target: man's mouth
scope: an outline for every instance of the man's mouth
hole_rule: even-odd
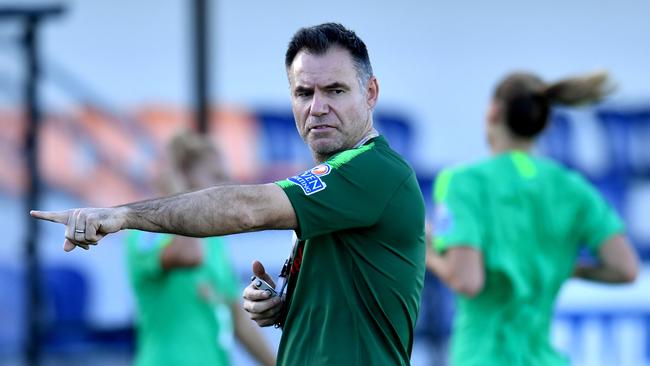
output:
[[[330,129],[333,129],[333,127],[328,125],[317,125],[309,128],[309,131],[326,131]]]

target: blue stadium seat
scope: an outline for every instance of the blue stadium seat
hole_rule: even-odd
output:
[[[311,155],[298,134],[295,125],[293,115],[290,110],[279,109],[277,110],[267,109],[269,110],[259,110],[256,114],[261,127],[262,134],[260,143],[261,147],[260,152],[260,158],[264,160],[268,163],[292,164],[296,163],[300,164],[304,163],[311,164]]]
[[[72,353],[88,347],[88,340],[89,334],[87,322],[88,285],[85,277],[77,268],[65,266],[51,266],[43,269],[42,274],[43,307],[44,319],[43,346],[45,352],[56,353]]]
[[[25,305],[25,292],[24,279],[20,270],[14,267],[4,266],[0,266],[0,359],[7,357],[14,357],[21,352],[25,339],[25,326],[26,322]]]
[[[41,318],[43,329],[41,344],[45,353],[59,353],[74,352],[87,346],[88,333],[86,321],[87,293],[86,279],[79,271],[71,267],[58,266],[44,268],[41,273],[42,309]],[[25,274],[21,271],[14,267],[0,266],[0,356],[6,357],[17,356],[21,351],[26,340],[27,318],[26,307],[27,286]]]
[[[633,108],[627,109],[622,109],[612,108],[599,110],[597,114],[600,124],[602,125],[607,137],[609,153],[611,154],[613,165],[611,174],[631,178],[650,178],[650,151],[647,147],[647,142],[650,137],[650,108],[646,108],[637,109]]]
[[[375,114],[374,122],[376,129],[388,140],[392,148],[403,156],[407,161],[413,161],[413,143],[414,145],[411,123],[408,118],[400,114],[392,112],[380,111]]]

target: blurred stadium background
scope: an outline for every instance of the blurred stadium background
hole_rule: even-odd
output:
[[[650,21],[650,3],[640,0],[624,2],[550,1],[535,4],[506,0],[491,2],[353,2],[334,0],[321,4],[310,2],[208,1],[208,85],[210,92],[207,130],[222,149],[234,181],[245,183],[278,180],[310,166],[311,157],[294,130],[283,60],[286,43],[298,27],[337,20],[356,31],[366,42],[382,90],[376,116],[378,128],[417,170],[430,213],[432,181],[440,167],[484,157],[488,153],[483,139],[483,114],[494,83],[509,70],[526,68],[551,79],[598,68],[608,68],[620,85],[615,97],[594,108],[554,112],[554,123],[540,143],[539,150],[586,174],[626,219],[631,237],[644,262],[642,275],[635,285],[614,288],[570,281],[560,296],[553,335],[557,345],[578,365],[650,365],[650,99]],[[37,28],[41,78],[38,88],[42,110],[39,133],[40,210],[89,205],[112,205],[153,196],[151,182],[164,142],[181,126],[194,124],[195,86],[194,36],[195,22],[190,1],[79,0],[62,2],[63,14],[41,22]],[[118,234],[90,252],[62,253],[63,230],[56,225],[40,224],[36,242],[40,266],[43,310],[38,317],[43,333],[38,343],[46,365],[129,365],[133,352],[133,300],[127,280],[122,240]],[[30,227],[26,200],[29,177],[25,140],[27,129],[24,104],[27,75],[23,19],[7,11],[16,6],[41,7],[51,1],[4,1],[0,1],[0,232],[0,365],[26,365],[24,348],[29,342],[25,243]],[[244,287],[252,259],[260,259],[276,273],[289,250],[290,232],[267,232],[232,236],[227,239]],[[248,356],[237,350],[232,364],[250,365]],[[279,340],[279,331],[267,328],[264,333],[275,346]],[[433,332],[421,323],[417,336],[426,338]],[[419,363],[426,356],[414,354]]]

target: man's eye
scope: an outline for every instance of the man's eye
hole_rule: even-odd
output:
[[[339,94],[343,94],[344,92],[344,90],[342,89],[333,89],[332,91],[333,93],[338,95]]]

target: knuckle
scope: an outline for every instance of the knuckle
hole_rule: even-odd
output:
[[[251,307],[249,300],[248,302],[247,300],[243,302],[242,306],[245,311],[250,312],[251,310],[250,305]]]
[[[91,244],[95,245],[101,239],[97,234],[93,233],[86,235],[86,239],[90,242],[92,242]]]
[[[265,298],[264,293],[265,292],[254,288],[251,288],[249,292],[249,297],[250,299],[259,301],[260,300],[264,300]]]
[[[244,308],[247,312],[252,313],[260,313],[260,310],[257,302],[251,301],[245,301],[244,304]]]
[[[251,300],[252,299],[252,295],[251,290],[248,286],[247,288],[245,288],[243,292],[242,297],[247,300]]]

